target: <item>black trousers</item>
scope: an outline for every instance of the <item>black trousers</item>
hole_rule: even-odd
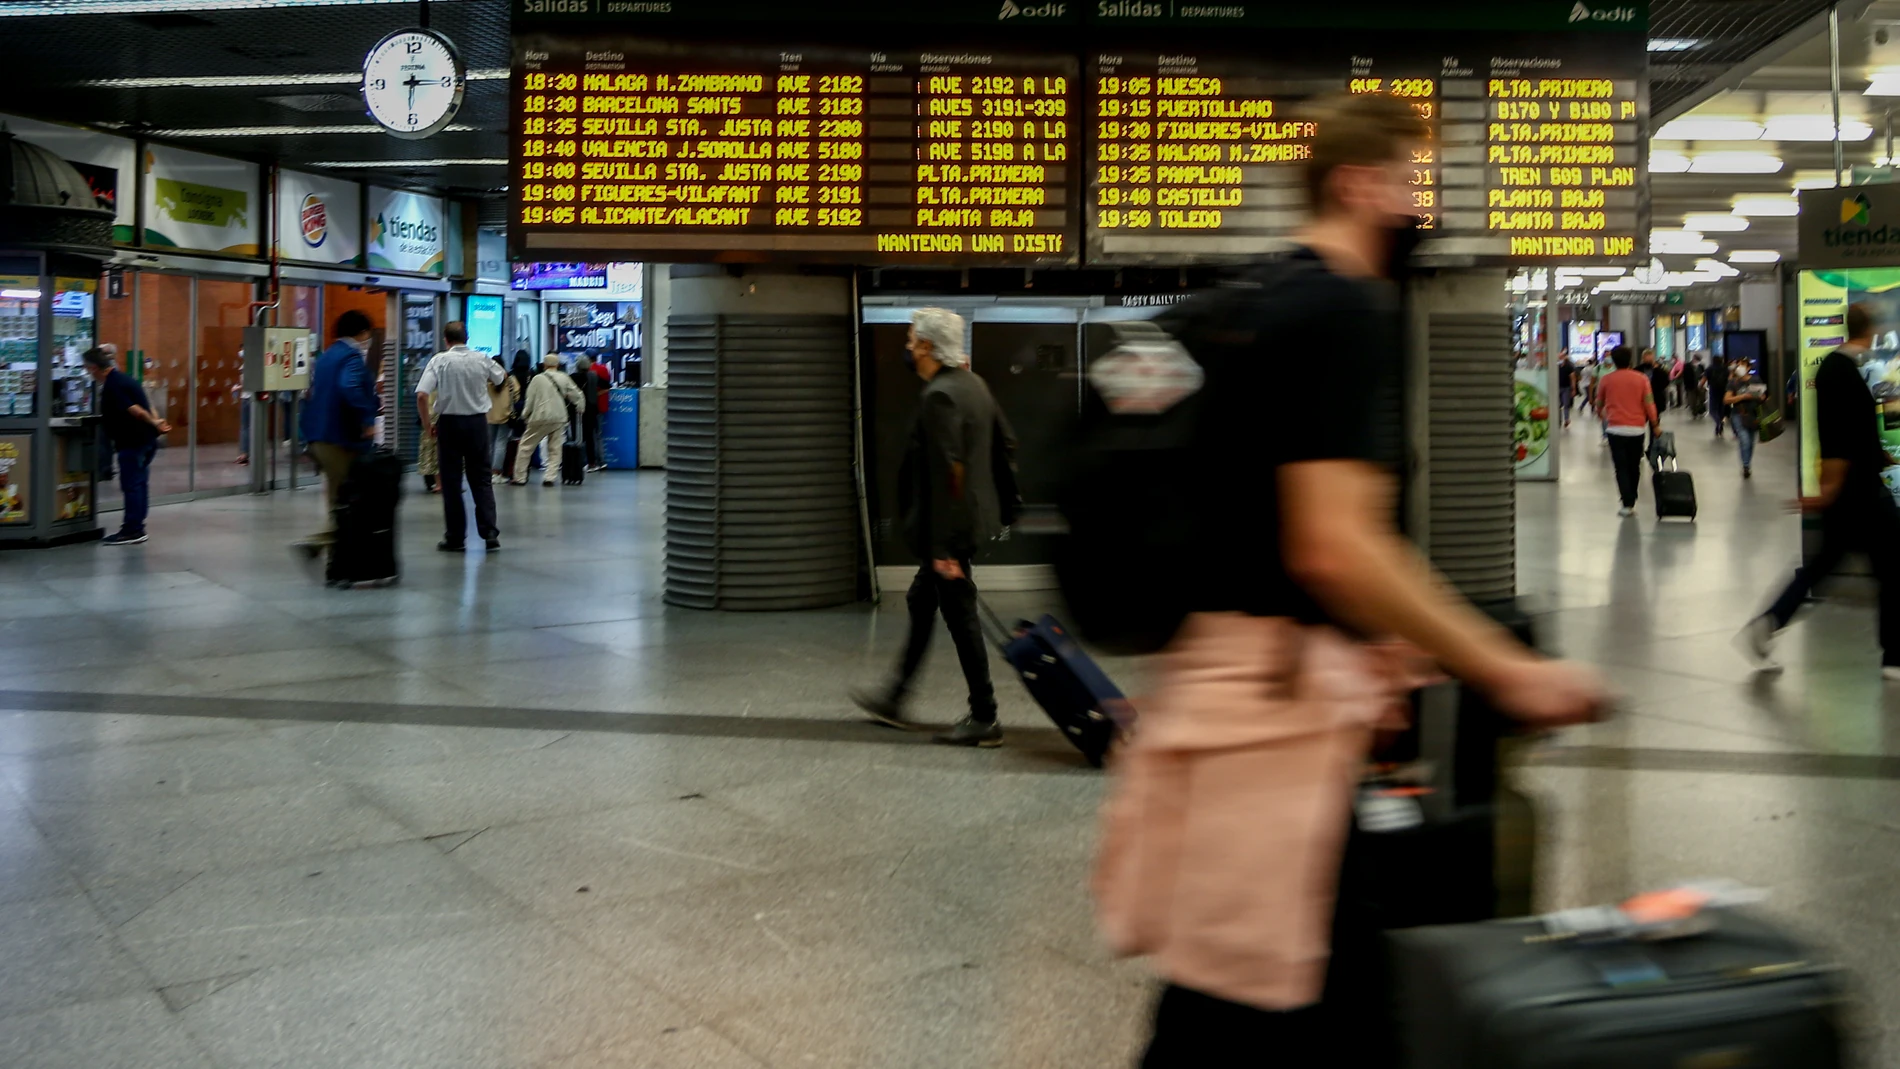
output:
[[[1885,665],[1900,665],[1900,510],[1884,487],[1859,493],[1855,499],[1842,501],[1821,516],[1822,543],[1817,553],[1802,565],[1769,610],[1777,628],[1787,626],[1814,587],[1830,576],[1848,553],[1859,551],[1867,554],[1878,585],[1878,632]]]
[[[977,593],[970,558],[959,560],[965,579],[949,580],[938,575],[929,560],[921,564],[906,597],[909,614],[909,633],[892,696],[899,699],[908,693],[930,645],[937,615],[941,615],[951,635],[968,689],[971,715],[979,721],[994,721],[997,709],[989,668],[988,653],[976,607]]]
[[[1399,1064],[1399,1048],[1389,1005],[1391,987],[1383,933],[1373,911],[1374,881],[1391,878],[1376,871],[1362,835],[1355,828],[1347,838],[1329,943],[1331,954],[1320,1002],[1306,1007],[1279,1011],[1261,1009],[1172,984],[1165,987],[1156,1006],[1152,1036],[1140,1069],[1395,1069]]]
[[[600,414],[595,407],[585,407],[582,413],[581,426],[582,435],[588,466],[597,467],[603,463],[600,435]]]
[[[484,539],[499,537],[493,488],[488,425],[486,414],[440,415],[436,429],[445,523],[445,540],[458,545],[466,540],[467,518],[462,496],[463,478],[466,474],[475,505],[477,532]]]
[[[1641,472],[1647,441],[1646,436],[1610,434],[1608,440],[1620,498],[1623,506],[1633,508],[1637,501]]]

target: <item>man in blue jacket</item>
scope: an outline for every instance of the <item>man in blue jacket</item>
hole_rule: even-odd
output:
[[[320,354],[312,371],[301,423],[303,436],[324,477],[327,521],[324,530],[304,543],[310,546],[325,546],[335,541],[334,511],[340,490],[354,458],[373,447],[380,403],[365,355],[373,341],[373,325],[365,313],[348,309],[337,318],[334,328],[335,341]]]

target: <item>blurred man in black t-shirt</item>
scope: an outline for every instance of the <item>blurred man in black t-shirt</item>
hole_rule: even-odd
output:
[[[1204,543],[1196,557],[1189,616],[1160,666],[1156,694],[1124,756],[1141,762],[1161,740],[1267,731],[1276,711],[1296,716],[1312,667],[1277,636],[1299,634],[1316,648],[1339,635],[1402,640],[1527,724],[1553,726],[1590,720],[1606,700],[1602,683],[1590,669],[1539,657],[1453,592],[1395,527],[1398,439],[1379,399],[1390,395],[1402,354],[1396,275],[1414,236],[1409,164],[1424,135],[1411,106],[1396,98],[1367,94],[1320,108],[1305,177],[1312,214],[1291,257],[1240,275],[1231,311],[1205,331],[1206,403],[1198,418],[1208,450],[1198,469]],[[1282,738],[1251,745],[1279,764],[1272,810],[1249,813],[1272,837],[1207,835],[1137,874],[1135,886],[1175,889],[1153,899],[1160,914],[1137,940],[1168,982],[1157,1007],[1144,1069],[1263,1063],[1287,1067],[1356,1066],[1377,1061],[1386,996],[1368,960],[1347,947],[1377,946],[1371,919],[1341,910],[1333,922],[1331,975],[1324,960],[1328,934],[1313,902],[1331,897],[1351,816],[1345,811],[1364,752],[1336,765],[1317,755],[1324,746],[1355,746],[1365,726],[1339,722],[1316,732],[1281,724]],[[1188,826],[1250,808],[1241,781],[1182,771],[1176,796],[1149,804],[1190,810]],[[1263,842],[1286,844],[1262,868],[1240,857]],[[1237,885],[1236,873],[1272,871],[1275,888]],[[1370,691],[1383,680],[1355,676]],[[1200,755],[1169,751],[1180,762]]]
[[[1828,578],[1848,552],[1865,552],[1879,584],[1879,639],[1882,650],[1882,675],[1900,683],[1900,510],[1882,478],[1882,471],[1893,464],[1880,440],[1880,411],[1860,369],[1870,352],[1877,325],[1868,306],[1856,303],[1847,310],[1848,341],[1823,359],[1815,372],[1815,410],[1821,467],[1819,494],[1797,502],[1802,513],[1821,517],[1821,549],[1803,565],[1767,612],[1751,621],[1735,639],[1738,646],[1763,672],[1780,670],[1771,653],[1775,636],[1791,621],[1815,585]]]

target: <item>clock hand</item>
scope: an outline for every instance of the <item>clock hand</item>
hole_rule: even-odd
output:
[[[408,94],[409,108],[414,109],[414,95],[417,88],[421,83],[413,72],[406,81],[401,84],[407,85],[409,92]]]

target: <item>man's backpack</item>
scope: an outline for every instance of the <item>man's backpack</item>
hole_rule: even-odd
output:
[[[1112,653],[1152,653],[1168,644],[1192,607],[1195,555],[1201,551],[1202,416],[1221,374],[1217,363],[1230,322],[1266,289],[1284,283],[1298,272],[1319,269],[1312,260],[1288,259],[1259,266],[1148,321],[1115,323],[1115,345],[1089,367],[1081,412],[1071,435],[1058,502],[1069,530],[1056,544],[1054,564],[1075,630],[1091,643]]]

